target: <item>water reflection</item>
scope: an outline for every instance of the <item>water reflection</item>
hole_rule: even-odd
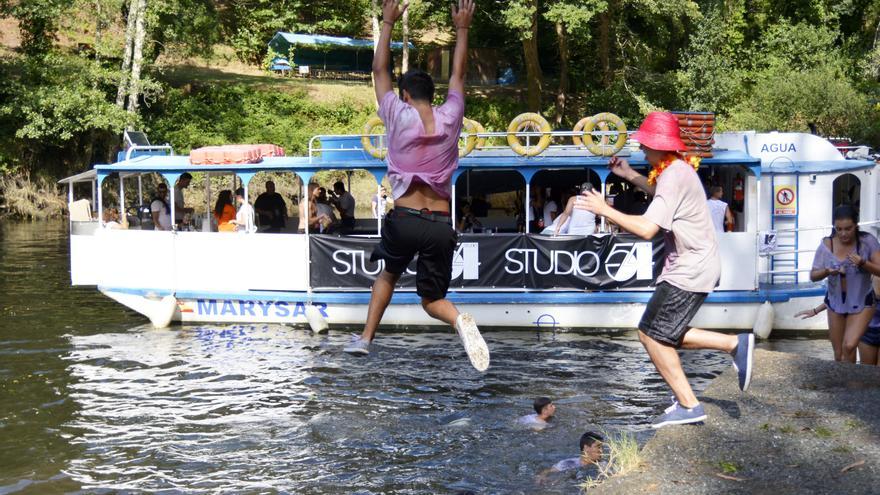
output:
[[[492,492],[533,492],[535,475],[559,459],[576,455],[578,438],[585,428],[633,429],[643,436],[648,419],[665,399],[666,391],[632,334],[609,336],[562,334],[552,336],[507,332],[488,334],[493,350],[493,368],[483,376],[471,369],[452,333],[392,334],[382,336],[368,359],[354,359],[339,352],[348,337],[336,332],[322,338],[285,326],[188,327],[172,331],[139,326],[126,332],[70,337],[71,396],[82,412],[67,426],[81,433],[72,441],[85,451],[66,471],[86,489],[99,487],[120,490],[160,490],[186,487],[188,491],[259,490],[317,493],[361,492],[390,493],[443,492],[466,488]],[[531,400],[540,394],[555,398],[560,408],[553,428],[539,433],[515,427],[512,419],[529,412]],[[700,389],[730,362],[716,353],[688,353],[687,368],[701,371],[692,377]],[[571,492],[573,481],[564,478],[540,489]]]

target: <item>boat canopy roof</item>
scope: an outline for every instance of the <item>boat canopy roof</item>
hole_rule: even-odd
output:
[[[329,152],[325,152],[324,156],[308,157],[268,157],[257,163],[197,165],[191,164],[188,155],[162,156],[143,156],[112,164],[94,166],[101,176],[113,173],[139,173],[154,172],[171,175],[197,171],[231,173],[248,175],[263,171],[291,171],[308,178],[319,170],[349,170],[364,169],[372,173],[379,180],[386,174],[387,166],[383,160],[373,158],[361,149]],[[567,153],[560,155],[543,155],[527,158],[512,153],[492,151],[482,152],[476,151],[460,160],[456,176],[468,170],[516,170],[528,179],[541,170],[579,169],[592,168],[603,178],[607,175],[609,157],[593,156],[583,153]],[[715,166],[740,165],[752,168],[760,167],[760,160],[740,151],[719,151],[711,158],[704,158],[701,164]],[[649,165],[641,152],[636,152],[627,157],[632,167],[645,168]],[[343,158],[340,154],[348,155]]]
[[[315,136],[322,148],[312,149],[311,156],[268,157],[257,163],[196,165],[191,163],[188,155],[153,154],[134,157],[111,164],[96,165],[93,169],[59,181],[65,183],[100,180],[111,174],[119,173],[125,176],[154,172],[169,176],[198,171],[236,174],[247,177],[262,171],[292,171],[307,180],[318,171],[331,169],[340,170],[364,169],[371,172],[379,182],[386,173],[386,163],[371,156],[362,149],[359,136]],[[716,146],[711,157],[702,159],[702,166],[743,166],[749,168],[757,177],[765,174],[776,175],[837,173],[873,168],[877,164],[870,160],[847,160],[827,141],[817,136],[799,133],[749,133],[721,133],[716,135]],[[523,157],[507,149],[476,150],[460,160],[455,177],[468,170],[515,170],[529,180],[540,170],[593,169],[603,180],[607,177],[609,157],[594,156],[575,148],[563,149],[549,149],[536,157]],[[634,168],[647,168],[648,164],[643,153],[636,151],[626,157]]]

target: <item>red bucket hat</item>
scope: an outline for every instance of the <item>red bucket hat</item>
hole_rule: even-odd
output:
[[[681,139],[678,120],[673,114],[666,112],[651,112],[647,116],[633,137],[643,145],[654,150],[667,151],[682,151],[686,149],[686,146]]]

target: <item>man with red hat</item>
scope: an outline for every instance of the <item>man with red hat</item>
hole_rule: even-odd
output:
[[[684,149],[676,116],[665,112],[651,112],[633,137],[638,140],[652,170],[646,177],[633,170],[625,159],[614,157],[608,162],[611,171],[654,197],[645,214],[640,216],[623,214],[607,204],[599,193],[591,192],[577,206],[607,218],[624,229],[646,239],[652,239],[663,229],[667,254],[663,270],[656,283],[656,289],[639,324],[639,338],[658,371],[676,395],[672,405],[651,424],[655,428],[676,424],[696,423],[705,420],[706,415],[688,382],[680,361],[677,348],[724,350],[733,356],[733,363],[739,374],[739,387],[746,392],[751,378],[754,334],[730,335],[693,328],[688,325],[709,293],[713,290],[720,278],[721,266],[716,237],[701,182],[696,172],[698,161],[688,163],[679,152]]]

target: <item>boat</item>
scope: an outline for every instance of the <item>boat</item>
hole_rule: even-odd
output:
[[[107,228],[99,220],[103,209],[113,206],[127,212],[143,203],[143,177],[158,173],[171,187],[184,172],[229,176],[244,186],[246,198],[253,198],[257,185],[251,181],[258,172],[292,172],[306,185],[321,170],[367,170],[380,184],[387,171],[384,161],[369,154],[363,145],[382,141],[378,135],[316,135],[309,143],[308,156],[268,156],[255,163],[193,164],[189,155],[177,155],[171,146],[153,146],[141,133],[126,133],[127,148],[115,163],[95,165],[91,170],[60,181],[69,187],[71,284],[94,287],[104,295],[150,318],[157,327],[170,323],[282,323],[307,327],[310,314],[334,327],[363,325],[372,281],[382,268],[368,258],[377,243],[382,221],[375,219],[357,220],[357,228],[348,235],[296,231],[296,218],[284,233],[230,233],[180,230],[155,231],[143,226],[120,230]],[[455,217],[466,197],[512,189],[520,219],[506,211],[490,211],[481,221],[483,228],[460,233],[449,297],[462,311],[471,312],[483,328],[582,329],[636,328],[663,262],[663,236],[648,242],[627,233],[603,233],[586,236],[550,236],[537,233],[529,204],[533,189],[549,184],[575,185],[586,179],[606,193],[621,181],[608,172],[608,153],[591,153],[583,145],[553,144],[534,156],[522,156],[503,145],[482,145],[461,160],[453,178],[452,212]],[[714,145],[699,167],[703,180],[721,185],[736,215],[735,231],[716,233],[722,257],[722,276],[717,289],[709,295],[692,324],[707,329],[752,329],[763,313],[774,330],[806,331],[827,328],[824,318],[800,319],[793,315],[822,303],[825,285],[808,280],[813,255],[822,238],[830,233],[832,208],[839,203],[854,203],[860,210],[862,229],[877,234],[878,164],[871,160],[846,160],[830,142],[816,135],[801,133],[724,132],[714,134]],[[414,290],[414,276],[406,273],[383,319],[383,326],[417,328],[443,325],[426,315]],[[626,156],[633,167],[645,171],[648,163],[630,138],[616,154]],[[108,205],[104,200],[112,177],[124,204]],[[572,131],[552,131],[555,144],[578,134]],[[480,138],[503,138],[507,133],[479,133]],[[526,141],[542,136],[541,132],[522,132]],[[614,133],[596,130],[596,140]],[[129,190],[137,180],[137,197]]]

